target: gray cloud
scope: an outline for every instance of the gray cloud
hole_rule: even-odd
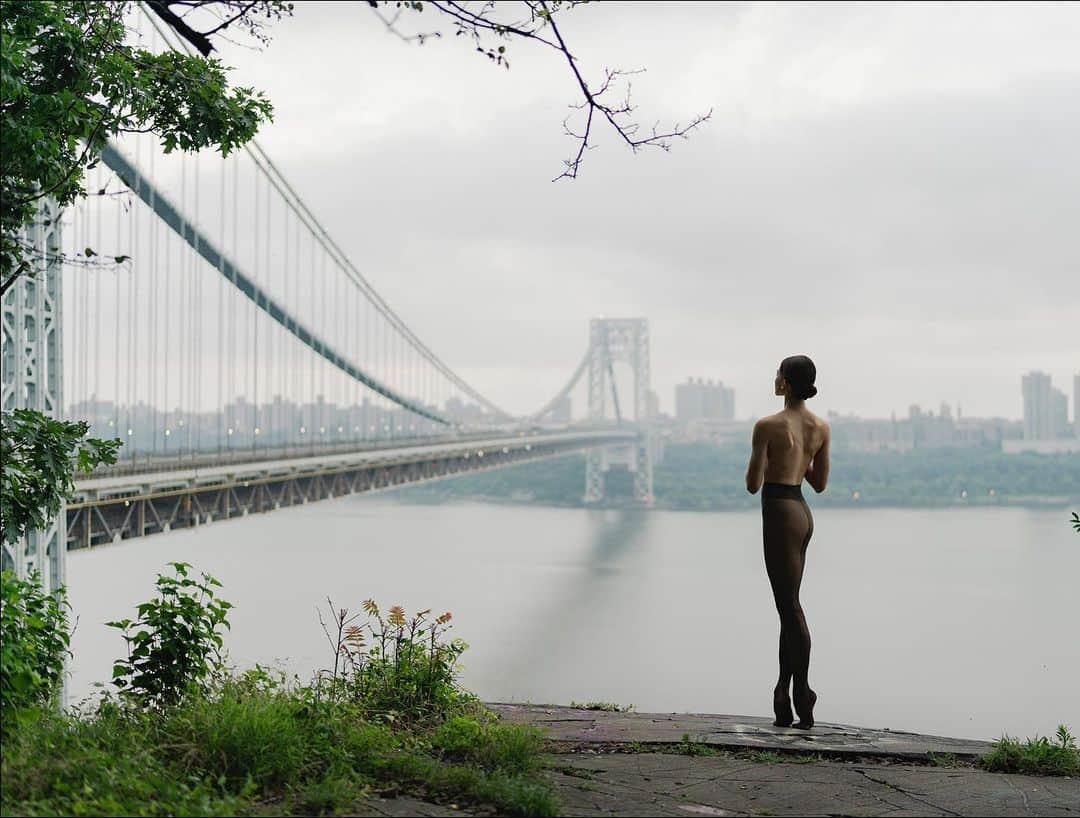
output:
[[[670,152],[630,155],[605,133],[577,182],[550,184],[570,146],[558,127],[573,93],[558,63],[516,46],[512,71],[503,74],[450,42],[409,51],[352,9],[303,7],[265,54],[229,58],[276,100],[278,119],[262,138],[268,149],[362,269],[429,343],[495,401],[524,412],[556,389],[582,353],[590,315],[641,314],[652,320],[656,385],[669,408],[672,384],[690,374],[724,378],[739,390],[739,415],[769,411],[771,373],[780,356],[802,350],[818,358],[824,386],[819,407],[881,415],[915,402],[961,401],[970,414],[1019,414],[1019,375],[1030,368],[1049,369],[1060,382],[1080,367],[1074,327],[1080,324],[1080,248],[1075,229],[1080,213],[1080,62],[1052,38],[1068,34],[1053,19],[1024,23],[1020,17],[1058,16],[1080,29],[1080,12],[1013,10],[1013,34],[1005,8],[958,20],[956,9],[940,12],[941,26],[926,32],[923,52],[909,39],[935,12],[820,5],[796,12],[754,7],[679,7],[668,13],[604,4],[581,18],[580,39],[593,52],[650,65],[639,98],[644,116],[685,114],[715,105],[715,122]],[[963,41],[954,26],[962,21],[972,33]]]

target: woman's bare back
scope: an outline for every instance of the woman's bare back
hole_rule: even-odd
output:
[[[774,415],[765,418],[767,439],[765,481],[790,485],[800,485],[811,463],[820,450],[826,438],[828,424],[804,408],[799,410],[785,409]]]
[[[830,434],[828,424],[802,406],[788,407],[773,415],[760,419],[755,425],[753,433],[753,449],[747,476],[747,488],[753,493],[765,482],[799,486],[805,478],[817,492],[823,491],[827,481],[829,466],[829,442]]]

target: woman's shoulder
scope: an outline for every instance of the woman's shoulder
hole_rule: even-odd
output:
[[[808,413],[815,430],[826,436],[830,435],[830,427],[827,421],[814,413]]]

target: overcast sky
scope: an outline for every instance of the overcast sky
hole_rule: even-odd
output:
[[[820,393],[812,408],[877,416],[948,401],[970,415],[1020,416],[1020,374],[1030,369],[1048,370],[1072,402],[1072,376],[1080,365],[1080,5],[814,5],[595,3],[563,15],[562,29],[589,79],[607,67],[648,68],[632,86],[641,121],[668,123],[713,108],[713,122],[671,151],[633,155],[602,129],[577,181],[550,182],[573,147],[561,131],[568,104],[578,100],[571,75],[557,53],[523,41],[509,44],[510,71],[494,67],[453,36],[418,48],[389,35],[364,4],[298,2],[295,18],[279,23],[266,51],[225,50],[238,80],[266,90],[277,110],[259,140],[358,266],[427,343],[474,385],[513,412],[534,409],[561,386],[585,349],[590,316],[646,316],[651,322],[654,383],[664,410],[673,411],[673,385],[689,376],[717,378],[735,387],[740,418],[775,410],[771,379],[781,356],[805,352],[818,362]],[[419,29],[451,28],[429,10],[410,24]]]

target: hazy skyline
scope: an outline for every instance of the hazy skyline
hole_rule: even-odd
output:
[[[669,413],[675,384],[692,375],[719,379],[736,388],[738,417],[773,411],[772,372],[783,355],[806,352],[818,362],[820,394],[812,408],[877,416],[947,401],[970,415],[1020,417],[1020,374],[1044,369],[1062,389],[1080,369],[1080,245],[1074,233],[1080,210],[1080,52],[1080,7],[1064,5],[951,6],[595,4],[566,13],[561,27],[589,78],[606,67],[649,68],[633,82],[641,122],[682,120],[713,107],[713,122],[671,151],[632,155],[603,130],[577,181],[550,182],[573,147],[560,123],[577,96],[565,62],[531,43],[510,42],[511,71],[495,68],[452,35],[418,48],[389,35],[364,4],[302,2],[265,51],[227,50],[238,79],[267,91],[277,116],[258,138],[352,259],[428,344],[481,391],[514,412],[532,410],[561,386],[585,349],[590,316],[644,316],[651,320],[654,386]],[[450,30],[437,16],[425,12],[405,25]]]

